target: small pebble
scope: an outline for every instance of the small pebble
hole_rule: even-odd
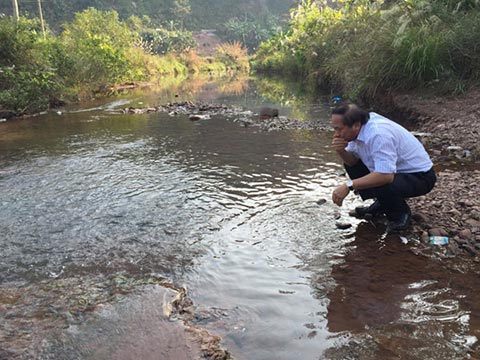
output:
[[[353,224],[349,223],[343,222],[337,221],[335,224],[338,229],[347,229],[353,226],[351,225]]]
[[[460,239],[461,238],[467,240],[471,238],[472,238],[472,233],[469,229],[465,229],[459,232]]]

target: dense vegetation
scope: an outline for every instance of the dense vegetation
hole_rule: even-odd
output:
[[[194,44],[191,33],[187,31],[156,26],[147,18],[131,17],[124,21],[120,20],[117,11],[102,11],[91,8],[77,14],[72,22],[64,24],[64,29],[58,36],[48,31],[44,36],[37,19],[18,18],[4,16],[0,18],[0,108],[9,109],[16,113],[37,112],[68,99],[79,99],[106,92],[115,85],[147,81],[151,82],[163,75],[205,71],[211,72],[225,72],[228,68],[248,71],[248,61],[247,50],[238,43],[226,43],[221,46],[217,58],[201,58],[193,51]]]
[[[140,17],[147,16],[155,23],[167,28],[174,24],[178,28],[194,31],[202,29],[215,29],[225,42],[240,41],[243,45],[253,49],[262,41],[267,39],[270,33],[275,31],[285,22],[289,9],[298,1],[292,0],[221,0],[133,0],[41,0],[43,5],[43,14],[47,24],[56,32],[60,31],[63,23],[72,21],[76,13],[81,12],[89,8],[93,8],[103,11],[115,10],[122,21],[134,16]],[[37,0],[18,0],[20,13],[27,17],[38,17],[39,13]],[[0,0],[0,13],[12,16],[12,7],[11,0]]]
[[[353,98],[364,96],[370,97],[381,92],[394,89],[434,88],[438,91],[463,91],[468,84],[477,83],[480,78],[480,48],[477,43],[480,32],[480,4],[474,0],[407,0],[386,4],[368,0],[340,1],[329,6],[308,0],[304,0],[291,14],[290,29],[263,43],[257,53],[254,65],[258,70],[269,70],[302,74],[322,84],[337,88]]]
[[[225,72],[232,69],[249,71],[248,51],[256,52],[253,64],[257,71],[272,71],[302,75],[316,86],[325,85],[353,99],[372,96],[392,90],[427,89],[449,92],[463,92],[469,84],[478,84],[480,77],[480,49],[477,38],[480,33],[480,3],[476,0],[390,0],[386,1],[356,0],[331,0],[323,2],[304,0],[290,11],[288,27],[282,27],[282,15],[296,0],[223,0],[139,0],[135,2],[123,0],[43,0],[47,22],[46,33],[42,33],[37,14],[36,1],[20,1],[22,17],[18,20],[1,14],[10,12],[10,1],[0,3],[0,106],[20,113],[38,111],[69,98],[76,99],[104,92],[116,85],[155,80],[164,74],[185,74],[191,72]],[[201,57],[195,51],[195,43],[192,30],[212,28],[225,39],[214,58]]]
[[[45,22],[45,34],[39,20],[38,2],[33,0],[18,0],[21,17],[17,20],[13,18],[12,1],[0,0],[0,110],[7,109],[16,113],[37,112],[68,99],[79,99],[106,92],[116,85],[152,81],[165,74],[181,74],[206,71],[210,74],[234,70],[249,71],[247,48],[251,53],[259,43],[267,39],[287,21],[280,19],[282,13],[287,14],[293,0],[227,0],[220,2],[213,0],[139,0],[134,2],[129,0],[41,0]],[[201,57],[196,52],[193,31],[206,28],[213,29],[225,42],[219,47],[216,58]]]

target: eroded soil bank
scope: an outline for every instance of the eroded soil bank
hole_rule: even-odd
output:
[[[412,95],[397,95],[392,97],[387,107],[400,118],[409,120],[410,128],[427,147],[437,170],[438,180],[434,190],[426,196],[410,200],[415,222],[412,231],[422,237],[426,243],[429,235],[441,235],[449,237],[446,254],[473,256],[477,262],[480,249],[480,204],[479,200],[480,164],[480,89],[474,89],[463,95],[454,97],[440,97]]]

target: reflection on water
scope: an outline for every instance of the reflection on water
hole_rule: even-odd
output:
[[[342,209],[317,200],[330,198],[332,187],[343,180],[341,167],[329,148],[331,133],[312,131],[262,131],[257,128],[246,128],[220,116],[192,123],[185,115],[172,116],[162,113],[138,115],[111,114],[116,107],[154,105],[187,99],[235,104],[250,110],[264,104],[279,106],[282,114],[320,117],[327,124],[329,104],[307,100],[298,93],[282,92],[292,103],[261,93],[264,80],[222,81],[206,83],[194,78],[190,82],[148,92],[133,91],[105,104],[97,102],[26,120],[0,124],[0,220],[2,256],[0,260],[0,309],[5,315],[0,321],[0,342],[10,358],[34,358],[42,348],[46,358],[67,352],[76,354],[95,353],[102,359],[111,358],[108,346],[90,339],[87,350],[84,342],[88,334],[100,334],[102,329],[113,335],[107,316],[95,306],[99,303],[119,304],[123,319],[110,319],[133,337],[154,345],[158,337],[138,334],[142,325],[134,317],[140,307],[144,317],[155,316],[159,305],[147,291],[144,298],[129,295],[131,289],[164,276],[178,285],[185,285],[195,305],[195,323],[223,337],[225,346],[239,359],[397,359],[462,358],[478,346],[479,328],[478,267],[419,255],[418,244],[403,245],[397,237],[383,237],[381,229],[364,222],[347,230],[335,229],[336,217],[358,224],[345,215],[359,201],[351,195]],[[94,320],[105,315],[107,323]],[[114,341],[123,342],[121,334]]]
[[[390,359],[460,359],[465,357],[477,341],[479,333],[478,324],[478,305],[472,306],[472,302],[479,304],[480,298],[477,292],[473,293],[462,285],[472,277],[471,269],[452,268],[447,270],[444,263],[434,258],[423,256],[402,244],[396,235],[387,236],[384,240],[381,233],[369,223],[360,223],[357,229],[355,240],[348,244],[346,253],[342,262],[333,266],[331,274],[336,283],[335,288],[327,295],[330,300],[327,313],[328,329],[336,333],[347,332],[352,334],[350,340],[342,346],[327,351],[326,356],[330,359],[361,358]]]

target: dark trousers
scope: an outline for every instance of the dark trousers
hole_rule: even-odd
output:
[[[433,189],[436,181],[436,175],[433,168],[426,172],[408,173],[398,173],[394,174],[394,179],[392,183],[379,187],[357,191],[363,200],[375,198],[379,201],[385,213],[390,220],[394,220],[398,216],[410,210],[404,198],[416,197],[427,194]],[[351,179],[359,178],[371,173],[360,159],[354,166],[344,165],[347,172]]]

